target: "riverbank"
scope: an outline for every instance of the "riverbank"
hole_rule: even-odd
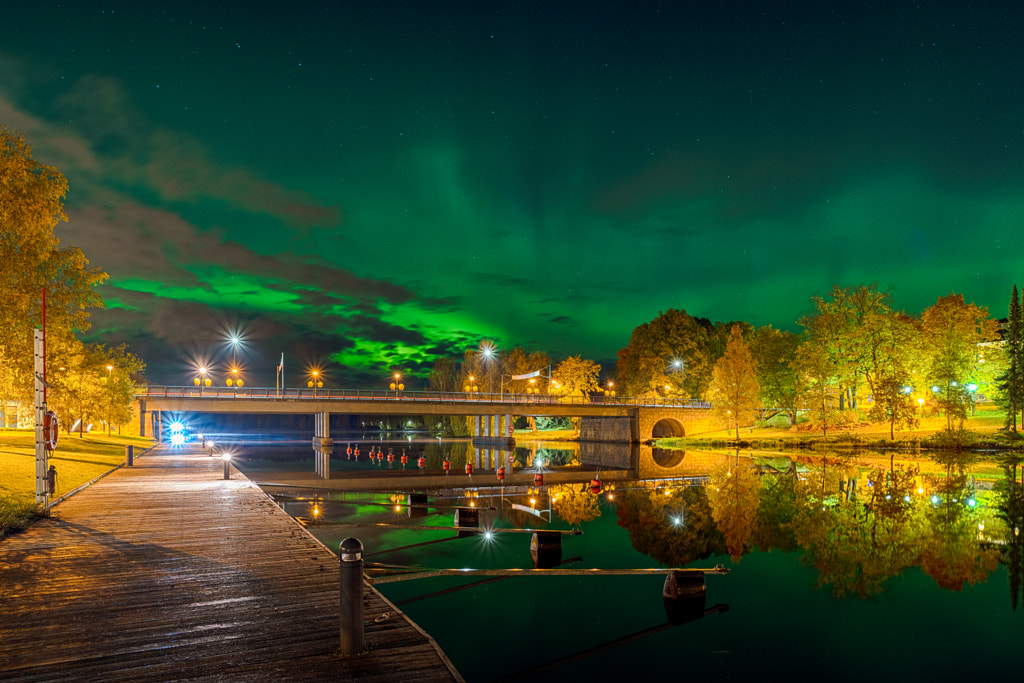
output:
[[[922,418],[914,429],[897,430],[891,439],[888,424],[863,422],[852,420],[843,425],[830,428],[824,436],[819,429],[812,431],[803,424],[792,427],[780,425],[779,417],[765,425],[740,428],[738,440],[735,429],[713,431],[688,437],[662,439],[656,444],[663,448],[712,448],[735,447],[768,450],[835,450],[867,448],[881,450],[912,451],[936,449],[976,451],[980,452],[1024,450],[1024,432],[1018,435],[1005,433],[1004,427],[1004,413],[992,407],[982,406],[964,422],[963,428],[949,431],[945,416],[931,416]]]
[[[126,445],[133,445],[138,453],[154,445],[154,440],[135,436],[123,436],[89,433],[85,434],[60,434],[56,451],[52,452],[49,459],[57,471],[57,487],[54,498],[64,495],[110,471],[124,462]],[[39,516],[35,503],[35,431],[5,429],[0,431],[0,537],[9,532],[23,529]]]

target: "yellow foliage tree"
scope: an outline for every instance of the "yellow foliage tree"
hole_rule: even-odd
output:
[[[760,406],[760,386],[757,376],[757,365],[749,348],[743,339],[740,325],[733,325],[724,355],[715,364],[712,375],[712,380],[709,394],[715,413],[721,417],[735,424],[737,441],[739,438],[739,426],[741,422],[752,423]]]
[[[4,370],[0,375],[0,398],[30,401],[33,372],[32,329],[42,325],[42,292],[46,291],[46,317],[48,337],[54,341],[88,327],[88,307],[102,307],[102,300],[93,288],[108,277],[100,270],[88,267],[88,262],[79,248],[61,248],[53,230],[59,222],[68,220],[61,203],[67,191],[67,180],[55,168],[37,163],[24,137],[0,125],[0,365]]]

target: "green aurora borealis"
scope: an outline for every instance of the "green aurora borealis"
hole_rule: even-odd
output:
[[[895,304],[914,315],[952,291],[1004,317],[1011,286],[1024,275],[1019,248],[1024,228],[1024,55],[1019,46],[1024,11],[1011,1],[934,7],[895,2],[873,7],[816,3],[671,3],[335,3],[51,2],[42,0],[6,10],[0,33],[0,122],[27,136],[36,156],[69,177],[68,222],[57,233],[110,274],[89,340],[128,344],[147,362],[153,383],[188,383],[192,361],[212,355],[223,367],[228,329],[243,329],[250,386],[273,384],[273,368],[283,351],[290,384],[307,363],[324,363],[330,386],[383,386],[391,366],[422,374],[439,354],[460,354],[485,337],[562,357],[576,353],[605,363],[606,372],[634,327],[673,307],[717,321],[740,320],[790,329],[831,286],[874,282],[893,291]]]

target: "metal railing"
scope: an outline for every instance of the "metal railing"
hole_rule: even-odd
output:
[[[350,401],[385,401],[449,403],[543,404],[556,405],[592,405],[666,407],[700,409],[711,409],[711,402],[696,400],[682,401],[670,398],[626,397],[600,395],[590,396],[569,396],[503,393],[420,391],[375,390],[274,388],[246,387],[236,388],[226,387],[150,386],[136,387],[135,398],[177,398],[257,400],[277,399],[284,400]]]

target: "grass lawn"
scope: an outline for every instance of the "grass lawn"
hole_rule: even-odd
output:
[[[98,434],[70,435],[61,433],[56,450],[51,453],[49,461],[57,469],[57,496],[63,495],[124,462],[126,445],[135,445],[136,453],[153,445],[154,441],[147,438]],[[26,515],[34,509],[35,489],[35,461],[34,430],[0,430],[0,531],[6,528],[22,526]]]

